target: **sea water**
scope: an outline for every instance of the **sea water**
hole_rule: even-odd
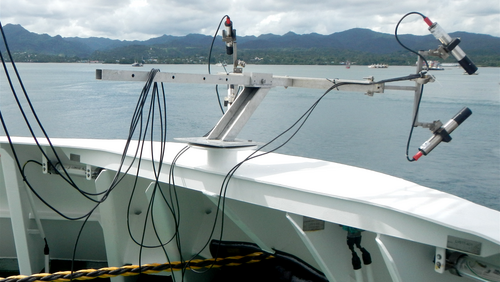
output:
[[[378,171],[459,196],[493,209],[500,210],[500,68],[479,68],[479,75],[463,75],[463,70],[455,67],[441,71],[432,72],[437,81],[425,85],[418,120],[427,123],[438,119],[445,123],[466,105],[474,113],[451,134],[453,141],[441,144],[428,155],[415,162],[408,162],[405,155],[407,142],[411,127],[413,108],[413,92],[388,90],[370,97],[364,93],[333,91],[323,98],[298,133],[276,152],[337,162]],[[165,72],[188,73],[208,73],[207,65],[145,65],[142,69],[124,65],[78,64],[43,64],[19,63],[18,67],[23,83],[38,117],[49,137],[119,139],[127,139],[131,120],[143,83],[101,81],[95,79],[95,69],[115,69],[148,71],[153,67]],[[173,142],[174,138],[203,136],[214,126],[222,114],[217,99],[216,88],[212,85],[184,84],[165,84],[167,99],[167,139]],[[271,90],[238,137],[264,143],[269,141],[292,125],[323,94],[324,90],[279,87]],[[295,66],[247,65],[243,72],[271,73],[275,75],[361,80],[372,75],[376,81],[415,73],[415,67],[391,66],[385,70],[353,65],[349,70],[342,66]],[[30,136],[3,72],[0,77],[0,109],[8,128],[11,136]],[[418,151],[418,147],[433,134],[427,129],[415,127],[409,149],[410,157]],[[15,87],[24,108],[28,111],[29,107],[20,87]],[[226,85],[218,87],[221,98],[226,95]],[[223,72],[224,68],[212,66],[211,73]],[[35,126],[36,121],[32,114],[27,114],[28,121]],[[37,136],[42,136],[38,125],[32,128]],[[279,139],[271,148],[281,145],[285,139]],[[394,85],[414,85],[407,82],[399,82]],[[381,184],[374,183],[373,190]],[[0,135],[6,135],[1,128]],[[11,77],[15,73],[10,69]]]

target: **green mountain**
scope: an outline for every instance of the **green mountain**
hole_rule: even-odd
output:
[[[8,24],[3,29],[11,52],[20,53],[20,52],[52,55],[73,56],[88,56],[92,51],[91,49],[83,44],[73,42],[59,36],[60,35],[52,37],[46,34],[37,34],[28,31],[19,25]],[[5,48],[2,37],[1,42],[0,51],[4,52]]]
[[[63,61],[96,60],[111,63],[130,63],[141,60],[147,63],[207,63],[209,50],[212,40],[211,36],[196,34],[181,36],[165,35],[143,41],[125,41],[94,37],[88,38],[50,36],[46,34],[31,33],[19,25],[8,24],[4,28],[6,37],[16,61]],[[383,63],[404,65],[415,63],[415,56],[400,46],[397,42],[394,35],[376,32],[366,29],[356,28],[328,35],[322,35],[314,33],[301,35],[292,32],[282,35],[266,34],[258,36],[237,37],[239,57],[248,63],[273,64],[337,64],[347,60],[361,64]],[[484,66],[500,66],[500,38],[489,35],[457,32],[449,35],[461,38],[460,46],[477,65]],[[414,50],[424,50],[435,49],[439,43],[432,35],[418,36],[405,34],[397,36],[405,45]],[[231,57],[225,55],[224,44],[219,36],[215,41],[211,63],[230,61]],[[5,52],[5,47],[2,43],[0,51]],[[446,62],[454,62],[453,58],[449,58]]]

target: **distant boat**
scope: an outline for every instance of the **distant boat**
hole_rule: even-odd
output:
[[[347,61],[346,64],[346,68],[349,69],[351,64],[350,61]]]
[[[134,67],[141,67],[144,65],[141,63],[136,62],[131,65]]]
[[[429,66],[428,68],[424,66],[423,69],[432,70],[444,70],[444,69],[439,61],[428,61]]]
[[[388,68],[388,65],[386,64],[371,64],[373,65],[369,65],[368,68]]]

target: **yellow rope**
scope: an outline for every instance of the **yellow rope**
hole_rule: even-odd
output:
[[[223,266],[239,266],[243,264],[256,263],[268,259],[275,258],[271,255],[263,252],[256,252],[245,256],[235,256],[223,258],[198,259],[185,262],[176,262],[160,264],[156,263],[141,265],[128,265],[120,267],[108,267],[97,269],[87,269],[75,271],[64,271],[56,272],[52,274],[48,273],[39,273],[28,276],[24,275],[16,275],[5,278],[0,278],[0,282],[46,282],[50,281],[57,282],[67,282],[73,280],[90,280],[98,278],[109,278],[119,276],[131,276],[141,274],[154,274],[167,271],[176,271],[184,269],[188,269],[195,270],[203,268],[219,268]]]

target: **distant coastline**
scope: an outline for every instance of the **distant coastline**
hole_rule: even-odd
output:
[[[199,34],[191,34],[184,36],[173,36],[167,35],[143,41],[123,41],[104,38],[65,38],[58,36],[42,35],[30,32],[19,25],[7,24],[4,29],[15,62],[72,62],[93,61],[105,63],[131,64],[135,62],[141,62],[145,64],[207,64],[212,37]],[[248,36],[238,37],[238,58],[250,64],[295,65],[339,65],[348,60],[356,65],[386,64],[390,65],[414,65],[417,59],[415,54],[409,52],[399,45],[392,34],[379,33],[366,29],[356,28],[328,35],[312,34],[301,35],[290,32],[283,35],[268,34],[259,36]],[[500,38],[488,35],[458,32],[449,35],[461,38],[460,46],[474,62],[478,66],[483,67],[487,66],[500,67]],[[397,37],[413,50],[427,50],[436,48],[439,44],[432,35],[418,36],[405,34]],[[220,39],[215,41],[210,62],[214,64],[231,61],[232,57],[225,54],[224,43]],[[456,62],[452,56],[446,60],[430,59],[450,64]],[[4,44],[0,38],[0,51],[5,52]]]
[[[70,61],[72,60],[64,61],[46,61],[42,62],[24,61],[15,61],[16,64],[82,64],[105,65],[130,65],[123,63],[113,63],[99,62],[95,61],[90,63],[86,61]],[[255,65],[284,66],[289,65],[298,66],[302,65],[307,66],[334,66],[345,67],[344,64],[286,64],[253,64],[251,63],[246,65],[249,66]],[[142,65],[145,67],[159,65],[195,65],[206,66],[208,63],[186,63],[188,64],[176,63],[171,64],[169,63],[150,63]],[[414,67],[414,65],[394,64],[396,65],[388,65],[388,67]],[[364,64],[366,65],[358,64],[352,64],[351,67],[368,67],[372,64]],[[460,68],[459,64],[458,66],[445,66],[443,70]],[[500,66],[478,66],[484,68],[499,68]],[[220,65],[215,63],[211,63],[211,66],[217,67]]]

